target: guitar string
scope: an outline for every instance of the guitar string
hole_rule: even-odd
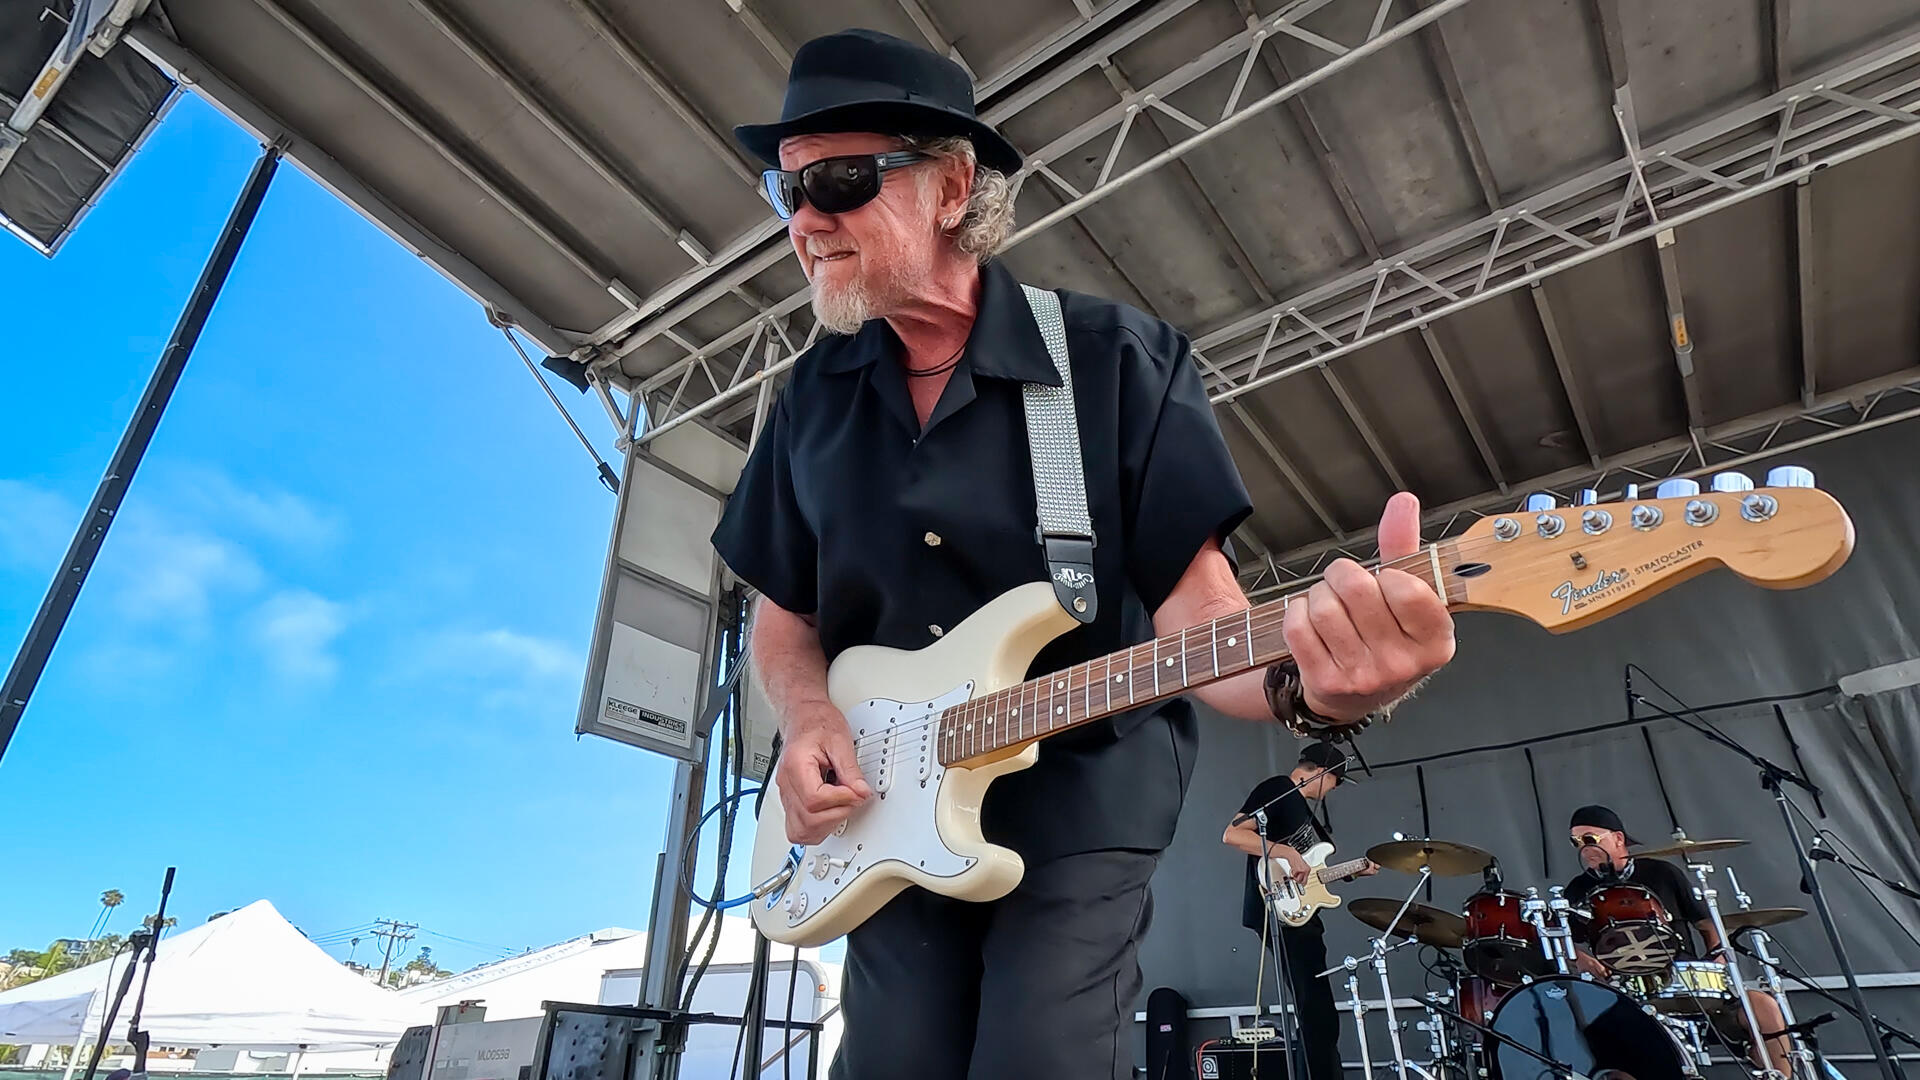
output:
[[[898,741],[899,737],[941,725],[950,712],[998,696],[1011,703],[1023,700],[1029,692],[1035,693],[1035,700],[1054,697],[1057,691],[1044,685],[1078,669],[1092,669],[1106,659],[1110,668],[1112,659],[1124,656],[1131,662],[1133,653],[1143,647],[1150,647],[1166,638],[1157,638],[1060,671],[1023,681],[979,698],[970,699],[934,713],[918,722],[855,739],[856,761],[865,772],[867,760],[878,761],[870,752],[881,747],[890,739]],[[1306,589],[1247,608],[1251,612],[1263,607],[1277,609],[1248,620],[1249,634],[1257,637],[1284,626],[1286,601],[1306,594]],[[1442,541],[1423,546],[1415,553],[1382,563],[1367,562],[1360,565],[1371,572],[1386,568],[1410,572],[1417,569],[1424,573],[1414,575],[1425,581],[1435,556],[1433,551]],[[1491,535],[1474,538],[1464,538],[1454,541],[1450,555],[1454,556],[1509,543]],[[1524,562],[1537,561],[1542,558],[1558,559],[1567,553],[1559,551],[1542,552],[1537,550],[1519,549],[1515,554]],[[1161,662],[1193,655],[1193,649],[1187,649],[1170,656],[1156,656],[1154,660]],[[1135,704],[1144,705],[1178,695],[1177,691],[1169,694],[1154,695]],[[1016,742],[1040,738],[1052,733],[1055,728],[1016,738]],[[984,747],[968,757],[1006,747]],[[1130,676],[1140,668],[1131,665],[1126,673]],[[1213,641],[1209,638],[1209,648],[1199,650],[1203,656],[1210,650]],[[1214,625],[1222,624],[1225,620],[1213,620]],[[1070,684],[1065,692],[1070,695],[1073,688]],[[1125,710],[1114,709],[1109,714]]]
[[[976,704],[991,696],[1004,695],[1010,702],[1016,699],[1024,699],[1030,688],[1035,691],[1045,688],[1043,684],[1062,675],[1070,676],[1075,668],[1086,668],[1089,675],[1092,667],[1100,665],[1101,659],[1107,659],[1111,669],[1111,658],[1123,655],[1131,662],[1133,653],[1143,646],[1152,646],[1162,639],[1154,639],[1091,661],[1079,664],[1062,672],[1051,673],[1047,676],[1028,680],[940,711],[921,721],[888,731],[862,737],[855,741],[856,761],[865,772],[869,761],[877,763],[879,755],[870,752],[882,748],[890,738],[897,742],[900,736],[911,734],[930,727],[938,726],[946,712],[970,704]],[[1252,611],[1262,607],[1278,606],[1278,612],[1271,611],[1248,619],[1245,624],[1249,636],[1257,637],[1272,632],[1276,627],[1284,625],[1286,605],[1284,601],[1304,594],[1305,589],[1278,599],[1253,606],[1247,610]],[[1433,557],[1429,549],[1436,545],[1425,545],[1419,552],[1384,563],[1364,566],[1371,571],[1383,568],[1405,569],[1432,565]],[[1203,655],[1215,649],[1218,630],[1208,638],[1208,647],[1200,650]],[[1178,656],[1185,672],[1185,658],[1194,654],[1191,648],[1183,648]],[[1176,658],[1156,655],[1155,660],[1161,662],[1168,661]],[[1233,618],[1229,616],[1224,619],[1211,621],[1216,626]],[[1139,669],[1130,665],[1129,674]],[[1484,538],[1489,542],[1499,542],[1493,538]],[[1052,697],[1054,692],[1050,688],[1047,697]],[[1070,684],[1066,693],[1071,694],[1072,688]],[[1159,698],[1150,698],[1145,704]],[[1111,698],[1110,691],[1107,696],[1110,704]],[[1150,663],[1146,666],[1151,669],[1154,664]]]
[[[1053,698],[1059,691],[1044,685],[1080,668],[1090,669],[1099,665],[1102,659],[1109,660],[1124,657],[1131,663],[1133,654],[1143,647],[1150,647],[1166,638],[1160,638],[1140,643],[1128,649],[1118,650],[1101,658],[1075,665],[1067,670],[1023,681],[979,698],[970,699],[932,714],[916,723],[862,737],[855,741],[856,761],[865,772],[868,760],[877,762],[878,758],[870,752],[881,747],[891,738],[897,742],[900,736],[912,734],[930,727],[937,727],[944,723],[949,713],[969,705],[976,705],[990,698],[999,697],[1005,702],[1019,708],[1030,692],[1036,701]],[[1306,589],[1246,609],[1252,611],[1263,607],[1275,609],[1248,620],[1249,633],[1256,637],[1269,633],[1284,625],[1286,601],[1305,594]],[[1437,543],[1423,546],[1418,552],[1384,563],[1361,565],[1370,571],[1386,568],[1406,570],[1430,568]],[[1508,542],[1491,536],[1456,540],[1451,554],[1457,555]],[[1172,693],[1153,695],[1134,704],[1144,705],[1175,696],[1187,688],[1183,686]],[[1526,553],[1521,556],[1525,561],[1536,561],[1542,557],[1559,558],[1562,553],[1556,551],[1539,554]],[[1195,651],[1190,648],[1169,656],[1155,655],[1155,662],[1164,662],[1183,656],[1193,656]],[[1048,731],[1036,731],[1032,736],[1018,736],[1014,742],[1022,742],[1040,738],[1059,730],[1049,727]],[[967,757],[1014,745],[1009,743],[999,747],[983,747]],[[1141,669],[1138,665],[1129,666],[1127,674],[1131,676]],[[1199,649],[1200,655],[1206,655],[1213,644],[1209,638],[1209,648]],[[1069,679],[1069,688],[1064,692],[1071,696],[1073,688]],[[1124,711],[1114,708],[1109,714]],[[1155,663],[1148,663],[1147,667],[1150,671]],[[1215,625],[1227,620],[1214,620]],[[1427,580],[1423,573],[1420,579]]]

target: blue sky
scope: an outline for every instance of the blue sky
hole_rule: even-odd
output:
[[[592,465],[478,305],[292,167],[283,166],[0,772],[0,953],[86,932],[108,887],[128,894],[111,927],[123,930],[152,906],[165,865],[180,867],[172,905],[183,927],[264,896],[313,937],[391,916],[440,934],[517,950],[611,925],[644,926],[671,764],[629,747],[571,734],[614,499],[595,480]],[[10,660],[256,153],[251,138],[189,94],[54,261],[0,233],[0,282],[12,298],[0,393],[0,645]],[[500,953],[424,936],[443,964],[458,969]],[[559,387],[607,455],[612,434],[597,406]]]

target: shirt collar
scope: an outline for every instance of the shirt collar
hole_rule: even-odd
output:
[[[1058,386],[1064,383],[1051,358],[1019,282],[999,261],[991,261],[981,268],[981,299],[965,350],[973,374]],[[896,356],[901,346],[890,325],[883,318],[868,321],[853,337],[821,359],[820,370],[828,375],[849,372],[870,365],[881,356]]]

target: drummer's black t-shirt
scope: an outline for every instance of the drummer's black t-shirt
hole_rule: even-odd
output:
[[[1683,951],[1687,956],[1699,956],[1694,929],[1696,923],[1708,920],[1710,915],[1702,901],[1695,896],[1692,884],[1683,870],[1673,864],[1655,859],[1636,858],[1629,861],[1629,873],[1621,876],[1583,872],[1568,883],[1564,893],[1569,902],[1578,905],[1597,888],[1616,883],[1634,884],[1646,888],[1657,898],[1668,914],[1683,925],[1680,930],[1684,941]]]
[[[1290,846],[1303,854],[1315,844],[1331,841],[1331,836],[1317,818],[1311,806],[1295,786],[1291,776],[1285,774],[1268,778],[1255,787],[1244,802],[1239,812],[1244,814],[1265,807],[1266,819],[1265,837],[1271,844]],[[1247,858],[1243,903],[1243,926],[1260,931],[1266,919],[1260,895],[1257,857],[1250,854]]]

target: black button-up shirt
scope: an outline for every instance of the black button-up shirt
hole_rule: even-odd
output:
[[[901,366],[902,345],[885,320],[870,321],[853,337],[828,337],[802,356],[769,415],[712,540],[732,571],[782,608],[815,617],[828,662],[852,645],[923,649],[1000,593],[1047,577],[1044,553],[1036,539],[1036,503],[1021,383],[1061,384],[1026,300],[1013,276],[996,262],[983,267],[979,308],[966,347],[924,429],[918,424]],[[1123,304],[1063,291],[1062,301],[1092,525],[1098,616],[1043,648],[1028,676],[1040,675],[1154,638],[1150,614],[1165,600],[1209,536],[1224,539],[1252,510],[1183,337],[1174,327]],[[1158,850],[1170,842],[1198,747],[1193,704],[1178,697],[1063,733],[1042,745],[1037,766],[996,780],[983,806],[986,836],[1036,861],[1077,852],[1116,848]]]

